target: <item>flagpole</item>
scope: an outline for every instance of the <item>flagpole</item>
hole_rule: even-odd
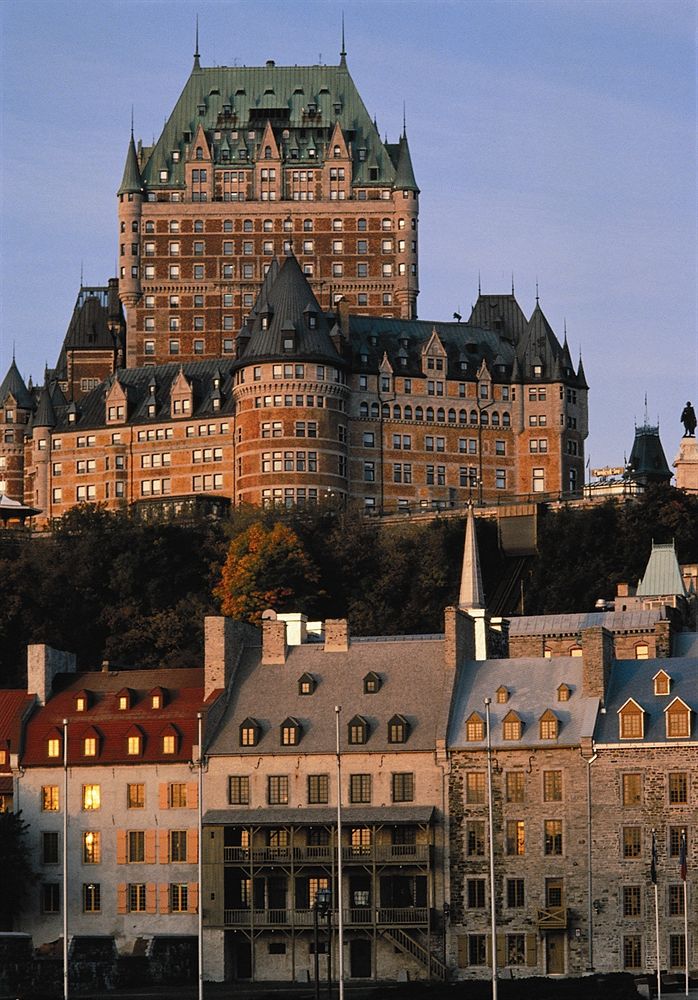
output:
[[[688,926],[687,875],[687,850],[686,829],[681,830],[680,855],[680,872],[683,883],[684,934],[685,970],[685,995],[688,996],[689,992],[689,949]]]
[[[659,925],[658,891],[657,878],[657,858],[656,831],[653,827],[652,832],[651,863],[651,878],[654,888],[655,920],[656,956],[657,970],[656,968],[657,988],[657,997],[661,998],[660,946]]]

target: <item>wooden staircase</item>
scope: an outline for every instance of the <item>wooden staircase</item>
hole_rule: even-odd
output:
[[[398,928],[383,931],[384,938],[404,953],[409,955],[419,962],[430,974],[430,978],[445,981],[447,977],[447,969],[443,962],[432,954],[422,945],[404,931]]]

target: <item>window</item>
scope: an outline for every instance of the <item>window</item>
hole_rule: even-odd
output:
[[[259,727],[255,720],[248,718],[240,725],[240,746],[253,746],[257,745],[259,737]]]
[[[42,811],[59,811],[59,786],[51,785],[49,786],[42,786],[41,795],[41,807]]]
[[[326,804],[329,800],[329,778],[327,774],[318,774],[316,775],[308,775],[308,781],[307,792],[309,804]]]
[[[52,864],[59,864],[59,836],[58,832],[51,831],[47,831],[42,833],[41,841],[42,845],[41,859],[43,865]]]
[[[469,804],[482,804],[485,802],[486,790],[486,776],[484,772],[466,772],[465,777],[465,801]]]
[[[660,670],[653,678],[654,686],[654,694],[657,696],[664,696],[670,694],[670,688],[671,678],[664,670]],[[635,648],[635,659],[648,659],[648,648],[646,644],[638,644]]]
[[[187,787],[186,783],[176,782],[168,784],[168,802],[169,808],[187,808]]]
[[[169,860],[174,863],[187,861],[187,830],[171,830],[169,833]]]
[[[365,804],[371,802],[371,774],[350,774],[350,794],[349,798],[351,803],[361,803]]]
[[[623,886],[623,916],[628,917],[636,917],[641,916],[641,908],[642,893],[641,886],[636,885],[630,886]]]
[[[48,914],[56,914],[60,912],[60,887],[59,883],[43,883],[41,887],[41,912]]]
[[[411,802],[414,798],[414,774],[410,772],[396,772],[392,774],[391,782],[392,786],[392,802]]]
[[[316,684],[314,677],[310,673],[305,673],[299,678],[298,685],[298,693],[302,696],[307,696],[313,694]]]
[[[485,934],[474,934],[470,933],[467,938],[468,944],[468,965],[473,966],[483,966],[487,964],[487,947]]]
[[[495,469],[495,489],[506,489],[507,479],[506,470],[500,469]]]
[[[620,739],[642,739],[644,731],[644,711],[637,703],[630,699],[619,711]]]
[[[485,880],[481,878],[471,878],[467,880],[467,905],[469,909],[484,909],[485,905]]]
[[[626,969],[638,969],[642,968],[642,939],[640,935],[628,935],[623,937],[623,967]]]
[[[484,821],[476,820],[478,821],[468,821],[466,825],[466,855],[472,857],[485,855],[485,825]]]
[[[163,754],[174,754],[176,751],[177,737],[173,734],[166,734],[162,736],[162,750]]]
[[[680,699],[677,697],[665,711],[666,725],[666,735],[670,738],[682,738],[689,737],[691,728],[690,723],[690,708]]]
[[[395,715],[390,720],[388,724],[388,742],[392,744],[405,743],[407,740],[409,729],[409,725],[406,719],[400,715]]]
[[[639,773],[622,774],[622,801],[624,806],[642,805],[642,775]]]
[[[506,772],[505,784],[506,792],[506,801],[509,803],[522,803],[524,800],[524,780],[525,776],[522,771]]]
[[[146,912],[146,886],[144,882],[138,884],[129,884],[128,889],[128,906],[129,912]]]
[[[558,770],[543,771],[543,801],[547,802],[556,801],[562,801],[562,771]]]
[[[562,820],[545,820],[544,825],[544,851],[545,855],[562,855],[563,851],[562,834]]]
[[[506,852],[510,855],[525,855],[525,822],[522,820],[508,820],[506,824]]]
[[[641,854],[642,843],[641,834],[641,828],[637,826],[624,826],[622,829],[622,854],[624,859],[640,858]]]
[[[470,742],[475,741],[480,741],[484,739],[484,722],[481,716],[477,713],[473,712],[466,722],[466,740]]]
[[[557,739],[558,735],[558,720],[552,711],[548,710],[541,716],[539,723],[539,732],[541,740],[550,740]]]
[[[100,808],[101,800],[101,789],[99,784],[87,784],[82,786],[82,809],[86,811],[89,810],[96,810]]]
[[[127,737],[127,754],[133,756],[140,755],[142,748],[142,737],[138,734],[132,734]]]
[[[366,720],[360,716],[355,716],[350,721],[348,725],[348,741],[350,745],[357,745],[366,744],[368,737],[368,726]]]
[[[59,758],[61,751],[61,739],[57,736],[51,736],[47,742],[47,754],[49,758]]]
[[[378,674],[371,671],[364,677],[363,682],[364,694],[371,694],[376,693],[380,690],[381,684],[381,680]]]
[[[671,934],[669,938],[669,964],[671,968],[685,968],[686,957],[685,944],[685,938],[683,934]]]
[[[101,909],[100,890],[100,883],[83,884],[83,890],[82,894],[83,900],[83,913],[99,913]]]
[[[288,776],[284,775],[269,775],[267,781],[267,800],[269,805],[287,805],[289,800],[289,787]]]
[[[519,717],[513,712],[509,712],[503,721],[502,728],[503,740],[517,740],[521,739],[522,731],[522,723]]]
[[[127,784],[127,808],[132,809],[145,807],[145,785],[141,783]]]
[[[507,879],[507,906],[510,908],[523,908],[525,904],[524,884],[524,880],[520,878],[514,878],[512,879]]]
[[[250,802],[250,789],[249,776],[245,775],[233,775],[229,777],[229,803],[233,805],[248,805]]]
[[[679,884],[672,884],[668,885],[668,910],[669,916],[684,916],[684,900],[683,883]]]
[[[101,862],[101,839],[99,831],[85,831],[82,835],[82,860],[84,864],[97,864]]]
[[[687,772],[673,772],[668,775],[669,799],[669,803],[673,805],[680,804],[687,804],[688,800],[688,781]]]
[[[681,856],[681,843],[682,837],[686,837],[686,831],[684,826],[669,826],[668,856],[676,858]]]
[[[282,746],[295,746],[300,742],[301,734],[301,727],[298,721],[293,718],[288,718],[282,724],[280,730],[280,741]]]
[[[129,831],[127,841],[127,857],[129,863],[141,863],[145,861],[145,833],[142,829],[138,831]]]
[[[188,883],[174,883],[170,885],[170,908],[173,913],[180,913],[187,912],[188,908]]]

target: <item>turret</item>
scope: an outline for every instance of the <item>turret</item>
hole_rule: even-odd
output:
[[[51,458],[51,433],[56,424],[56,416],[48,387],[44,386],[41,391],[37,407],[32,423],[32,454],[31,458],[34,474],[34,494],[32,501],[43,511],[50,516],[50,488],[49,465]]]
[[[140,250],[140,228],[143,198],[143,186],[133,134],[131,133],[121,184],[117,193],[119,201],[119,294],[122,302],[127,309],[135,305],[141,295],[139,258]]]

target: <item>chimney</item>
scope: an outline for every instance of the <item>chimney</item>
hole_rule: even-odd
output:
[[[445,647],[444,654],[446,668],[455,669],[462,660],[475,660],[475,623],[469,614],[456,607],[447,607],[444,612]]]
[[[214,690],[227,690],[245,644],[252,645],[258,642],[258,632],[253,627],[223,616],[208,616],[204,618],[205,639],[204,662],[204,701],[208,698]]]
[[[582,629],[581,637],[583,668],[582,694],[587,697],[597,697],[604,701],[608,685],[611,667],[614,660],[614,642],[612,633],[606,628],[599,626]]]
[[[325,652],[347,652],[349,647],[349,640],[348,623],[346,619],[327,619],[325,623],[325,639],[324,648]]]
[[[29,694],[35,694],[39,705],[43,706],[51,695],[53,681],[58,673],[76,673],[76,656],[72,653],[57,650],[45,644],[30,644],[27,648],[27,690]]]
[[[262,623],[262,663],[268,665],[285,663],[286,655],[286,624],[283,620],[265,619]]]
[[[630,591],[628,582],[622,582],[617,584],[617,597],[626,597],[630,596]]]

